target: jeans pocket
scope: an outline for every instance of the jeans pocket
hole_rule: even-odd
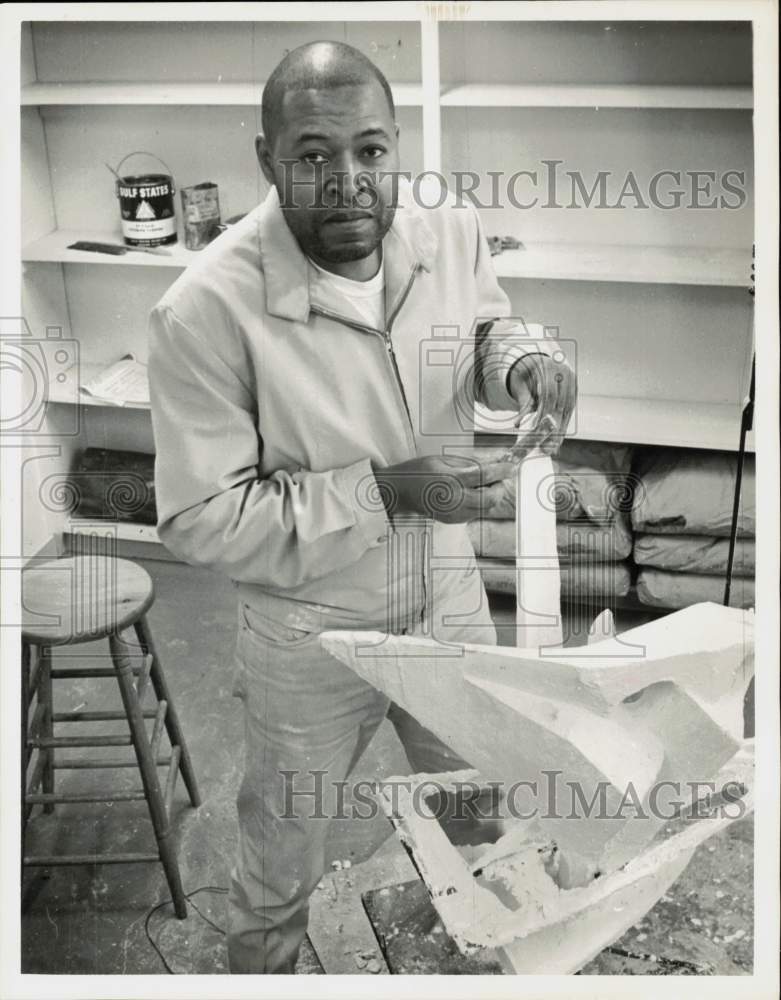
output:
[[[312,631],[292,627],[278,621],[260,612],[246,603],[242,603],[240,609],[240,623],[242,631],[248,636],[264,643],[287,648],[294,648],[310,641],[316,637],[317,633]]]

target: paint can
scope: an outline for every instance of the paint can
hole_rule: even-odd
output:
[[[180,192],[182,202],[185,245],[188,250],[200,250],[207,246],[221,231],[218,185],[211,182],[204,182],[193,186],[182,188]]]
[[[175,188],[173,178],[167,165],[153,154],[141,150],[127,155],[113,171],[116,178],[116,191],[120,206],[122,231],[125,245],[131,246],[152,247],[177,242],[175,207]],[[131,156],[148,156],[161,163],[168,173],[131,174],[123,176],[120,172],[123,165]]]

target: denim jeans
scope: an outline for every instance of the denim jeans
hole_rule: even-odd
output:
[[[414,719],[338,661],[320,649],[317,633],[296,629],[246,605],[241,604],[234,694],[243,700],[245,736],[244,775],[237,801],[239,826],[238,851],[229,894],[228,956],[231,973],[292,973],[307,928],[309,896],[323,875],[328,824],[326,817],[335,814],[338,783],[346,779],[386,715],[392,721],[414,773],[456,770],[470,766]],[[425,622],[411,623],[409,634],[425,633],[444,641],[495,644],[496,638],[483,586],[476,572],[439,587]],[[291,801],[291,787],[313,789],[312,772],[319,772],[317,800],[297,793]]]

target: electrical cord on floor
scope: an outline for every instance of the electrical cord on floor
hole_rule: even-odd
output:
[[[657,956],[646,953],[639,953],[631,952],[619,947],[611,946],[606,949],[610,953],[623,957],[639,960],[654,961],[664,968],[668,967],[672,969],[688,969],[691,974],[702,974],[702,970],[693,963],[685,960],[670,958],[663,956]]]
[[[153,938],[150,929],[151,920],[155,913],[173,902],[171,899],[166,899],[152,907],[146,915],[144,923],[144,932],[149,943],[155,951],[168,974],[176,974],[169,964],[157,942]],[[213,892],[219,894],[227,894],[229,890],[224,887],[206,885],[199,887],[184,895],[189,904],[201,917],[207,923],[219,933],[225,935],[226,931],[209,918],[197,905],[191,898],[201,892]]]

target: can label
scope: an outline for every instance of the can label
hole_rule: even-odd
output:
[[[165,175],[150,175],[135,177],[127,177],[117,184],[117,193],[119,198],[124,242],[129,245],[150,246],[176,242],[176,223],[172,179]]]
[[[130,220],[122,220],[122,229],[125,239],[146,240],[174,235],[176,231],[176,223],[174,218],[156,220],[154,219],[147,221],[142,219]]]
[[[201,250],[219,233],[220,213],[217,185],[211,182],[205,182],[198,185],[181,189],[181,193],[184,221],[185,246],[192,250]]]

